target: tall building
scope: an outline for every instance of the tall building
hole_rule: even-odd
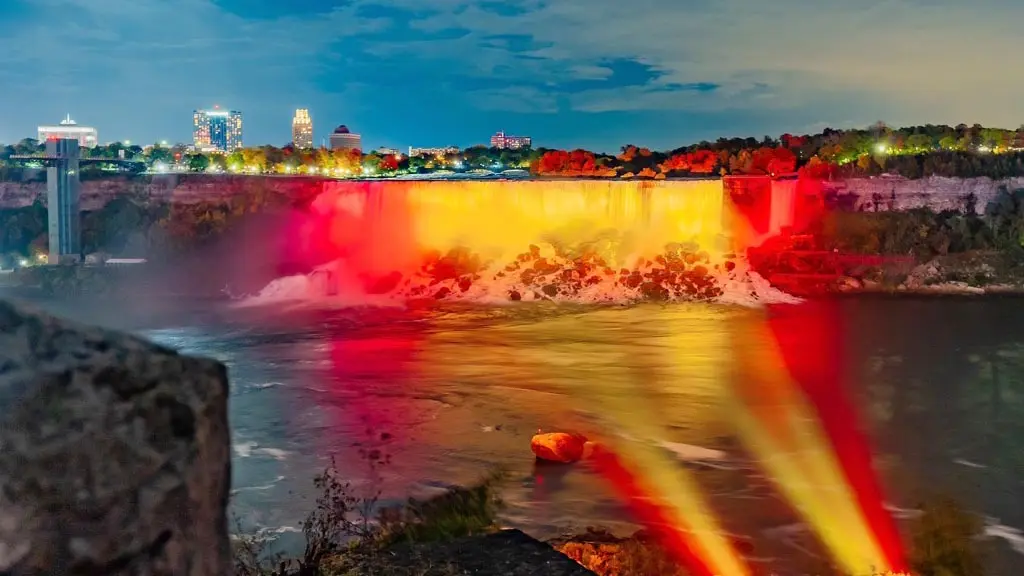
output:
[[[362,150],[361,143],[361,137],[359,134],[351,133],[347,126],[341,125],[329,136],[331,150],[348,149]]]
[[[313,148],[313,124],[311,118],[307,109],[297,109],[292,120],[292,143],[295,148]]]
[[[79,261],[81,254],[80,225],[80,182],[78,173],[81,141],[77,138],[47,138],[46,143],[46,156],[53,158],[47,168],[48,235],[49,249],[48,264],[58,264],[69,261]]]
[[[242,141],[242,113],[237,111],[230,111],[222,110],[215,106],[213,110],[195,110],[193,116],[193,140],[194,146],[198,151],[230,153],[243,146]]]
[[[65,119],[56,126],[38,126],[38,140],[42,142],[59,139],[70,139],[77,140],[80,146],[89,148],[94,147],[98,144],[97,135],[97,130],[91,127],[81,126],[71,119],[70,115],[67,115]]]
[[[528,148],[532,146],[532,138],[527,136],[518,136],[506,135],[504,131],[499,131],[491,137],[490,144],[492,148],[505,149],[511,149]]]

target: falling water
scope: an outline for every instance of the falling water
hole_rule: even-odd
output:
[[[759,297],[779,297],[729,252],[735,249],[725,213],[721,180],[657,181],[564,180],[560,181],[353,181],[328,183],[313,203],[308,216],[294,232],[294,250],[322,264],[312,275],[278,279],[248,303],[335,297],[357,301],[364,296],[507,301],[541,299],[596,301],[699,299],[729,298],[739,282],[744,293],[766,292]]]

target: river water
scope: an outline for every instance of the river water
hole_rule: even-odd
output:
[[[369,495],[369,476],[386,501],[428,495],[450,485],[468,483],[499,465],[510,471],[504,522],[542,538],[599,525],[625,532],[632,528],[630,517],[603,479],[584,464],[563,468],[537,468],[528,446],[535,431],[572,427],[583,412],[626,411],[658,424],[664,445],[679,452],[676,465],[692,470],[728,530],[754,542],[756,561],[778,571],[814,565],[815,548],[794,515],[754,467],[737,435],[724,393],[735,352],[728,333],[733,323],[760,311],[741,307],[685,304],[598,307],[540,303],[488,307],[452,305],[418,310],[395,308],[325,310],[303,307],[236,308],[225,302],[194,302],[111,313],[96,308],[60,306],[61,312],[136,332],[184,352],[217,358],[230,366],[233,442],[233,512],[244,529],[258,527],[281,534],[285,545],[296,546],[297,529],[316,498],[311,479],[334,459],[338,469]],[[905,519],[928,494],[950,494],[986,517],[986,556],[992,574],[1014,574],[1024,549],[1024,371],[1024,305],[1014,299],[859,299],[839,302],[850,395],[870,441],[891,509]],[[386,432],[389,464],[372,473],[357,451]],[[687,461],[687,445],[721,451],[725,456],[706,463]]]

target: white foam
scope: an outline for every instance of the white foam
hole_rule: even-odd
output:
[[[992,538],[998,538],[1006,541],[1015,552],[1024,556],[1024,532],[1016,528],[996,523],[990,523],[985,526],[984,532],[985,536]]]
[[[988,468],[984,465],[980,464],[970,461],[963,459],[954,459],[953,462],[960,465],[967,467],[978,469],[983,469]]]
[[[247,442],[240,442],[233,445],[233,449],[237,457],[242,458],[247,458],[256,455],[261,455],[269,457],[276,460],[283,461],[289,456],[289,452],[277,448],[267,447],[261,447],[258,443],[249,441]]]
[[[597,283],[584,286],[574,294],[549,295],[534,286],[525,285],[520,278],[520,272],[506,272],[503,264],[496,264],[480,273],[480,278],[463,291],[455,279],[436,282],[424,275],[406,276],[391,293],[383,295],[368,295],[360,291],[342,259],[320,267],[309,275],[289,276],[272,281],[257,294],[234,304],[240,307],[275,306],[309,306],[339,308],[358,307],[400,307],[412,299],[434,298],[440,291],[447,291],[440,300],[470,302],[487,305],[513,305],[510,295],[517,292],[522,302],[541,301],[586,304],[629,304],[644,300],[640,288],[631,288],[620,283],[618,274],[608,275],[596,270]],[[723,293],[713,301],[719,304],[749,307],[756,307],[767,304],[794,304],[803,301],[774,287],[742,261],[733,261],[737,265],[730,271],[722,269],[713,272],[715,281]],[[328,276],[334,284],[329,292],[325,283]],[[542,246],[542,255],[553,250],[550,246]],[[638,261],[637,256],[626,260]]]
[[[285,479],[285,476],[277,476],[273,481],[267,484],[242,487],[232,490],[232,494],[251,491],[263,491],[271,489],[280,482]]]
[[[252,450],[257,447],[257,443],[253,442],[241,442],[233,445],[233,449],[237,457],[242,458],[248,457],[252,455]]]

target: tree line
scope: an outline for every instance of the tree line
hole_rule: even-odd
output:
[[[195,152],[185,145],[140,147],[116,143],[83,150],[84,157],[139,160],[138,167],[96,164],[82,169],[83,178],[95,177],[110,171],[171,171],[266,174],[300,174],[334,177],[381,177],[418,173],[526,170],[539,177],[640,178],[702,177],[747,174],[783,175],[795,172],[823,178],[861,177],[889,174],[912,178],[933,176],[1002,178],[1024,174],[1024,127],[1014,130],[962,125],[932,125],[891,128],[880,122],[865,129],[841,130],[827,128],[818,134],[755,138],[721,138],[661,152],[630,144],[613,154],[590,151],[535,148],[511,150],[476,146],[441,155],[412,157],[377,151],[366,153],[350,149],[337,150],[266,146],[244,148],[228,154]],[[41,153],[42,145],[31,138],[0,148],[0,179],[14,179],[22,170],[20,162],[10,160],[11,155]]]

